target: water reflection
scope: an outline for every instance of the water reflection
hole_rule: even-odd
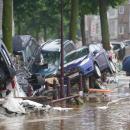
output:
[[[1,121],[0,126],[0,130],[16,130],[14,129],[21,130],[129,130],[130,126],[130,100],[128,99],[124,100],[121,100],[117,103],[116,104],[112,104],[105,110],[99,109],[100,107],[105,105],[106,104],[102,104],[88,103],[80,108],[72,111],[64,112],[51,111],[51,112],[45,114],[41,113],[33,113],[25,116],[11,117],[6,118]]]
[[[76,108],[74,110],[66,111],[55,111],[45,112],[47,113],[41,112],[33,113],[26,115],[14,117],[1,117],[0,122],[0,130],[16,130],[14,129],[21,130],[130,130],[130,90],[128,86],[122,86],[124,87],[119,87],[115,92],[108,96],[112,97],[112,101],[108,103],[87,103],[84,105],[79,107],[75,106],[72,107]]]

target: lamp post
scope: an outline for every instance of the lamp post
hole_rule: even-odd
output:
[[[61,27],[61,71],[60,84],[60,98],[63,98],[64,96],[64,56],[63,43],[63,0],[60,0],[60,5],[61,17],[61,21],[60,25]]]

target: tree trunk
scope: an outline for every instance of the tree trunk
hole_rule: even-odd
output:
[[[85,28],[85,16],[83,14],[81,17],[80,27],[81,29],[82,42],[83,47],[85,44],[86,46],[86,41]]]
[[[103,46],[106,50],[110,50],[110,47],[109,34],[108,22],[107,15],[107,8],[108,8],[107,4],[107,0],[99,0],[99,11],[100,15],[101,27],[102,41]]]
[[[76,39],[77,27],[78,11],[78,0],[71,0],[71,13],[70,26],[70,39],[74,41],[75,43]]]
[[[10,0],[3,0],[3,12],[2,25],[3,39],[3,41],[5,44],[10,53],[12,53],[12,2],[14,1]]]

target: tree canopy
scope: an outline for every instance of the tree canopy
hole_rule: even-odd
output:
[[[58,0],[14,0],[14,17],[16,28],[16,33],[19,34],[29,34],[33,35],[37,37],[40,35],[40,36],[44,36],[45,39],[48,39],[49,37],[53,38],[61,36],[60,35],[60,1]],[[77,1],[69,0],[64,1],[64,31],[65,37],[68,37],[70,33],[71,39],[75,40],[77,34],[77,33],[79,29],[80,28],[76,27],[78,25],[81,18],[81,16],[83,16],[87,14],[99,14],[99,0],[75,0]],[[108,9],[109,6],[115,7],[125,1],[123,0],[100,0],[102,1],[106,1],[106,5]],[[74,12],[72,9],[72,8],[74,4],[76,8]],[[74,16],[75,17],[73,21],[72,16]],[[73,38],[71,37],[75,37],[75,38]]]

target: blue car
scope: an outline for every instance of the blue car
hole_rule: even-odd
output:
[[[72,78],[73,76],[75,77],[80,75],[78,74],[80,74],[84,75],[88,77],[93,75],[97,78],[101,77],[101,72],[97,63],[94,61],[92,56],[90,52],[89,54],[89,49],[87,47],[83,47],[81,48],[71,52],[68,54],[66,56],[64,60],[64,68],[65,74],[66,76],[73,75]]]

